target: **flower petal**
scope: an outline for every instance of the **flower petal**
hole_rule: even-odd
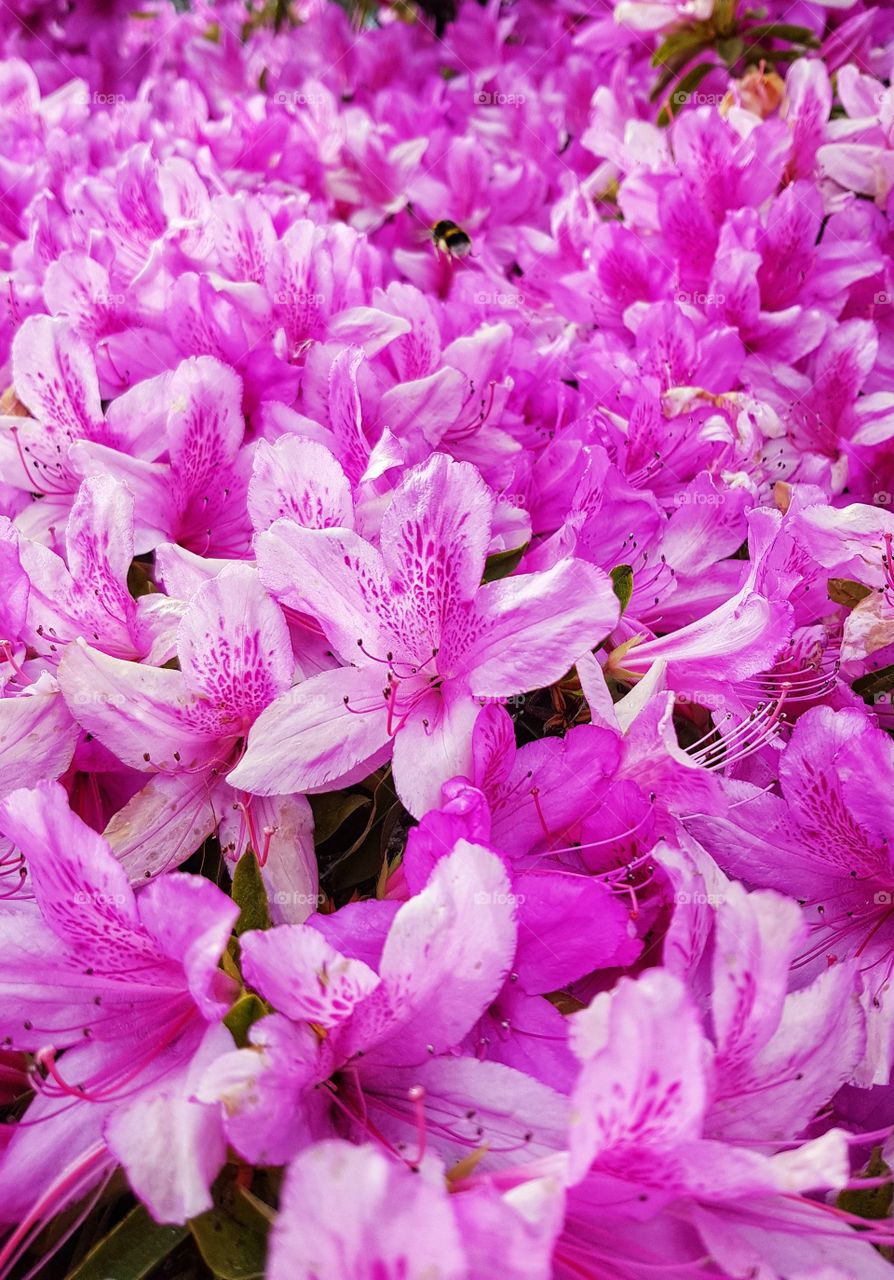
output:
[[[281,610],[262,587],[256,570],[249,565],[233,564],[198,589],[190,601],[178,631],[177,650],[184,679],[191,690],[221,712],[233,715],[247,726],[290,685],[294,666],[288,628]]]
[[[59,678],[65,698],[76,720],[127,764],[136,769],[172,771],[202,766],[220,758],[222,753],[216,725],[196,726],[195,700],[181,672],[149,667],[107,656],[78,640],[67,647],[59,668]]]
[[[269,1280],[356,1280],[360,1276],[431,1276],[433,1280],[466,1280],[468,1271],[447,1194],[433,1182],[416,1175],[372,1146],[357,1147],[336,1139],[315,1144],[302,1152],[289,1168],[283,1190],[281,1211],[271,1234]],[[348,1202],[352,1212],[343,1212]]]
[[[381,985],[357,1008],[346,1036],[345,1051],[364,1050],[365,1061],[393,1064],[418,1063],[457,1044],[500,989],[514,957],[516,941],[515,904],[506,870],[498,857],[485,848],[460,839],[452,853],[438,861],[426,888],[399,909],[385,943],[380,964]]]
[[[307,528],[353,527],[354,517],[350,486],[341,465],[330,451],[318,442],[285,435],[273,445],[264,439],[258,442],[253,458],[252,475],[248,491],[248,508],[254,528],[259,532],[267,530],[279,518],[291,519]]]
[[[286,607],[306,613],[317,620],[336,651],[348,662],[364,661],[358,640],[369,655],[382,660],[380,683],[384,683],[385,655],[391,650],[403,654],[404,646],[393,617],[381,556],[375,548],[351,531],[331,529],[318,530],[306,529],[289,520],[280,520],[256,539],[256,552],[262,583]]]
[[[548,685],[565,675],[577,658],[603,641],[617,623],[620,608],[609,577],[596,567],[579,560],[566,560],[542,573],[510,577],[483,587],[477,602],[479,633],[465,654],[459,658],[458,670],[468,673],[471,689],[476,696],[509,696]]]
[[[287,691],[258,717],[249,733],[245,754],[226,779],[232,786],[259,795],[281,794],[331,788],[365,776],[385,760],[391,751],[381,673],[377,669],[345,667],[323,672]]]

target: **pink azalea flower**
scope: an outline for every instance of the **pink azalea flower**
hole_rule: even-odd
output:
[[[411,1162],[423,1112],[429,1148],[453,1162],[484,1146],[489,1167],[497,1168],[551,1153],[561,1140],[566,1104],[552,1088],[510,1067],[454,1053],[507,979],[517,946],[516,899],[501,860],[487,849],[462,839],[435,867],[423,889],[405,903],[363,902],[307,923],[242,936],[246,979],[279,1011],[252,1027],[252,1047],[229,1055],[208,1071],[200,1097],[224,1102],[228,1138],[246,1157],[264,1163],[288,1161],[312,1138],[338,1133],[370,1135],[394,1156]]]
[[[287,626],[279,608],[262,589],[254,568],[234,564],[199,588],[186,607],[177,634],[178,671],[137,664],[107,655],[80,640],[69,647],[60,665],[60,679],[69,706],[78,722],[131,768],[154,776],[110,822],[106,834],[134,881],[180,864],[211,832],[218,832],[226,854],[236,860],[250,843],[261,861],[275,903],[278,895],[288,908],[281,918],[304,919],[316,904],[316,867],[310,835],[311,815],[303,795],[281,794],[270,800],[241,798],[223,778],[240,754],[250,727],[265,707],[289,689],[294,665]]]
[[[436,802],[442,782],[468,769],[472,727],[483,697],[508,697],[560,677],[579,655],[603,639],[617,618],[618,608],[608,576],[585,563],[568,559],[549,571],[480,586],[490,535],[492,498],[473,467],[438,455],[408,474],[382,519],[381,552],[350,531],[304,529],[291,522],[278,522],[256,542],[262,581],[284,605],[316,616],[338,657],[353,664],[311,678],[262,714],[250,735],[245,756],[229,777],[232,785],[260,794],[327,789],[365,775],[392,755],[396,788],[409,811],[419,814]]]
[[[133,499],[127,486],[103,474],[81,483],[70,509],[64,537],[65,560],[41,543],[17,534],[14,526],[7,526],[8,537],[15,543],[17,566],[11,566],[27,596],[27,608],[17,627],[6,614],[6,630],[52,662],[57,662],[68,644],[82,635],[104,652],[120,658],[140,658],[156,652],[162,661],[166,658],[179,615],[169,600],[155,594],[132,599],[127,580],[134,554]]]
[[[124,1165],[135,1188],[160,1221],[182,1221],[210,1206],[209,1186],[225,1158],[225,1144],[216,1109],[193,1101],[195,1070],[225,1050],[231,1039],[221,1024],[235,989],[218,964],[239,909],[218,889],[202,878],[180,875],[163,877],[136,896],[108,845],[71,813],[61,786],[44,783],[31,791],[16,791],[0,804],[0,824],[25,857],[34,902],[18,902],[3,911],[0,951],[3,1045],[32,1053],[40,1070],[36,1097],[0,1161],[3,1217],[21,1225],[2,1251],[2,1260],[36,1220],[83,1193],[118,1160]],[[66,1155],[61,1179],[56,1142]]]
[[[573,1019],[572,1046],[583,1064],[574,1094],[570,1140],[570,1212],[555,1252],[558,1276],[598,1274],[596,1261],[610,1264],[621,1277],[639,1275],[637,1264],[672,1260],[682,1275],[699,1275],[703,1261],[711,1256],[768,1267],[770,1275],[792,1255],[815,1265],[839,1263],[851,1274],[886,1275],[877,1253],[823,1204],[799,1194],[823,1186],[840,1186],[848,1179],[845,1134],[833,1130],[793,1151],[766,1154],[704,1136],[705,1118],[713,1088],[712,1053],[683,984],[666,971],[654,970],[634,982],[626,978]],[[732,1028],[733,1004],[724,993],[720,1028]]]
[[[865,979],[863,1002],[870,1018],[870,1037],[861,1074],[882,1083],[888,1079],[892,1052],[891,1019],[887,991],[892,949],[892,869],[888,850],[891,825],[885,791],[870,780],[889,776],[894,768],[894,752],[888,737],[864,712],[817,707],[800,717],[778,768],[782,795],[764,794],[750,786],[727,818],[696,818],[689,825],[726,871],[752,883],[776,888],[804,902],[812,936],[801,950],[801,964],[815,969],[854,960]]]
[[[269,1274],[272,1280],[311,1280],[324,1274],[329,1280],[354,1280],[365,1271],[410,1275],[426,1268],[444,1280],[486,1280],[498,1270],[508,1280],[545,1280],[550,1274],[550,1254],[563,1199],[559,1179],[543,1177],[516,1191],[482,1183],[451,1196],[435,1161],[428,1162],[423,1172],[414,1174],[370,1145],[358,1147],[331,1139],[307,1148],[289,1167],[284,1186],[281,1213],[272,1235]],[[347,1196],[354,1202],[347,1230],[342,1209]]]
[[[272,1278],[530,1280],[885,1280],[892,1224],[850,1213],[838,1192],[880,1188],[892,1156],[892,679],[894,663],[894,100],[890,8],[870,0],[767,0],[765,14],[705,0],[419,0],[414,6],[230,0],[10,0],[0,11],[0,1116],[0,1278],[75,1265],[98,1238],[94,1205],[120,1167],[137,1202],[161,1221],[187,1223],[231,1183],[263,1200],[282,1173],[266,1264]],[[252,900],[250,846],[258,856],[269,912]],[[234,938],[236,900],[258,924]]]
[[[18,331],[13,348],[13,372],[17,393],[33,417],[5,417],[0,425],[0,456],[3,460],[4,482],[41,496],[42,502],[28,507],[16,521],[24,533],[44,541],[53,541],[55,525],[63,526],[81,479],[68,459],[70,445],[79,440],[116,442],[116,430],[103,418],[94,361],[88,346],[62,321],[54,321],[46,316],[32,316]]]
[[[33,787],[42,780],[59,777],[68,767],[74,754],[80,732],[65,703],[57,681],[45,671],[32,682],[20,687],[15,675],[3,688],[0,698],[0,774],[3,778],[0,795],[24,787]],[[3,877],[9,877],[9,867],[3,867]]]

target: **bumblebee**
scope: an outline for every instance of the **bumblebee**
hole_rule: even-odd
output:
[[[471,253],[472,245],[470,237],[458,224],[448,219],[442,219],[435,223],[432,229],[432,235],[433,241],[438,250],[447,256],[456,257],[463,257]]]

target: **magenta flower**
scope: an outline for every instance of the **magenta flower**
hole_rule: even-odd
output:
[[[865,978],[862,998],[869,1020],[869,1038],[860,1076],[868,1082],[886,1083],[894,1056],[889,1005],[889,976],[894,953],[894,871],[889,850],[893,819],[886,780],[894,776],[894,749],[889,738],[864,712],[817,707],[806,712],[799,720],[778,769],[782,796],[749,792],[749,802],[734,809],[726,818],[697,817],[690,826],[726,871],[752,884],[773,887],[802,901],[812,934],[800,947],[799,967],[813,971],[854,962]]]
[[[602,640],[617,620],[618,606],[608,575],[580,561],[566,560],[545,573],[519,576],[480,586],[490,537],[493,499],[473,467],[435,455],[408,474],[382,519],[381,551],[348,530],[311,530],[280,520],[256,541],[263,583],[284,605],[317,618],[338,657],[353,665],[316,675],[269,707],[251,731],[245,756],[228,778],[233,785],[260,794],[327,789],[365,775],[392,755],[396,788],[410,811],[420,815],[437,801],[442,782],[469,769],[472,728],[483,698],[509,697],[559,678],[577,658]]]
[[[66,705],[57,681],[46,672],[33,682],[20,686],[15,679],[4,685],[0,699],[0,775],[3,779],[0,795],[24,787],[32,787],[45,779],[56,778],[66,770],[72,760],[80,732]],[[8,876],[11,870],[0,861],[3,870],[0,876]]]
[[[209,1186],[225,1158],[225,1145],[216,1109],[192,1101],[195,1069],[226,1049],[231,1040],[221,1023],[236,990],[218,964],[239,909],[218,888],[202,878],[181,875],[163,876],[136,896],[108,845],[71,813],[61,786],[43,783],[32,791],[16,791],[0,804],[0,825],[25,857],[34,903],[17,902],[4,910],[0,935],[0,978],[3,1045],[35,1054],[37,1096],[0,1160],[3,1218],[27,1228],[59,1171],[59,1150],[64,1151],[69,1182],[51,1206],[55,1211],[86,1189],[117,1160],[125,1166],[132,1184],[160,1221],[182,1221],[210,1205]]]
[[[126,582],[134,555],[134,501],[128,486],[104,474],[81,482],[68,515],[63,542],[65,558],[7,525],[6,539],[15,544],[17,563],[9,566],[28,602],[23,615],[16,626],[8,605],[0,609],[7,635],[18,637],[51,662],[58,662],[70,642],[82,636],[103,652],[122,658],[138,658],[158,652],[157,660],[166,660],[179,617],[174,602],[155,594],[133,599]]]
[[[824,1264],[840,1266],[844,1274],[884,1279],[887,1265],[847,1222],[801,1194],[819,1187],[841,1187],[849,1178],[845,1133],[833,1129],[793,1150],[749,1149],[747,1145],[706,1136],[705,1126],[714,1088],[713,1053],[684,984],[660,968],[635,981],[625,978],[574,1018],[570,1042],[582,1065],[571,1103],[569,1213],[555,1252],[558,1276],[593,1275],[595,1258],[611,1260],[612,1274],[632,1279],[659,1262],[673,1261],[680,1275],[699,1275],[703,1257],[714,1255],[733,1276],[740,1265],[767,1269],[767,1274],[780,1275],[793,1255],[818,1272]],[[750,1014],[759,1026],[763,983],[755,973],[756,991],[733,968],[715,1007],[722,1050],[738,1034],[740,1051],[749,1042],[736,1023]]]
[[[60,665],[61,686],[74,718],[129,767],[154,776],[112,820],[105,833],[134,880],[180,865],[211,832],[218,832],[226,853],[236,861],[249,844],[261,859],[273,898],[279,893],[290,908],[280,918],[304,919],[316,904],[316,868],[310,834],[311,816],[303,795],[279,795],[271,800],[240,797],[223,778],[243,749],[248,731],[265,706],[288,690],[294,666],[287,625],[279,608],[261,586],[254,568],[236,563],[200,586],[184,610],[177,634],[178,670],[141,665],[109,656],[79,640],[68,648]]]
[[[855,1212],[840,1192],[875,1191],[886,1206],[894,1127],[894,745],[894,23],[880,0],[764,0],[760,16],[738,0],[416,0],[408,5],[299,0],[9,0],[0,11],[0,1123],[0,1280],[89,1268],[102,1232],[144,1208],[183,1240],[155,1271],[203,1269],[209,1204],[270,1227],[266,1261],[228,1260],[277,1280],[887,1280],[894,1229]]]
[[[33,417],[4,417],[0,423],[0,455],[5,483],[40,496],[41,502],[29,505],[16,521],[23,532],[42,541],[52,542],[54,525],[63,526],[81,478],[69,457],[70,445],[81,440],[116,446],[122,442],[116,430],[103,416],[94,359],[88,346],[65,322],[44,316],[31,316],[17,333],[13,348],[13,374],[18,395]]]
[[[516,897],[500,858],[485,848],[462,839],[436,866],[423,889],[406,903],[364,902],[303,924],[243,935],[245,977],[279,1011],[257,1023],[251,1033],[252,1047],[228,1055],[208,1070],[200,1097],[224,1103],[228,1138],[249,1160],[279,1164],[292,1158],[312,1137],[342,1133],[373,1137],[399,1159],[408,1159],[418,1138],[419,1102],[423,1099],[430,1147],[447,1160],[460,1160],[476,1149],[486,1148],[488,1168],[549,1154],[561,1142],[566,1103],[550,1086],[498,1062],[481,1061],[460,1051],[470,1031],[497,995],[510,972],[517,949]]]
[[[423,1170],[414,1173],[370,1144],[359,1147],[330,1139],[307,1148],[289,1167],[283,1191],[282,1210],[272,1235],[269,1271],[270,1280],[355,1280],[360,1276],[429,1274],[443,1280],[484,1280],[498,1272],[507,1280],[541,1280],[549,1274],[553,1240],[563,1203],[563,1189],[557,1176],[532,1177],[521,1196],[509,1185],[504,1192],[498,1181],[482,1178],[452,1196],[437,1161],[429,1158]],[[342,1210],[347,1196],[352,1199],[352,1222],[346,1233]]]

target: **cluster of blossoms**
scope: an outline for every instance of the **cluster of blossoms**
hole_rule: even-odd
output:
[[[453,6],[17,0],[0,8],[0,1278],[78,1260],[79,1229],[136,1202],[147,1242],[198,1251],[212,1271],[274,1280],[890,1280],[894,1162],[894,11],[866,0],[466,0]],[[257,1251],[257,1272],[215,1267],[215,1234]]]

